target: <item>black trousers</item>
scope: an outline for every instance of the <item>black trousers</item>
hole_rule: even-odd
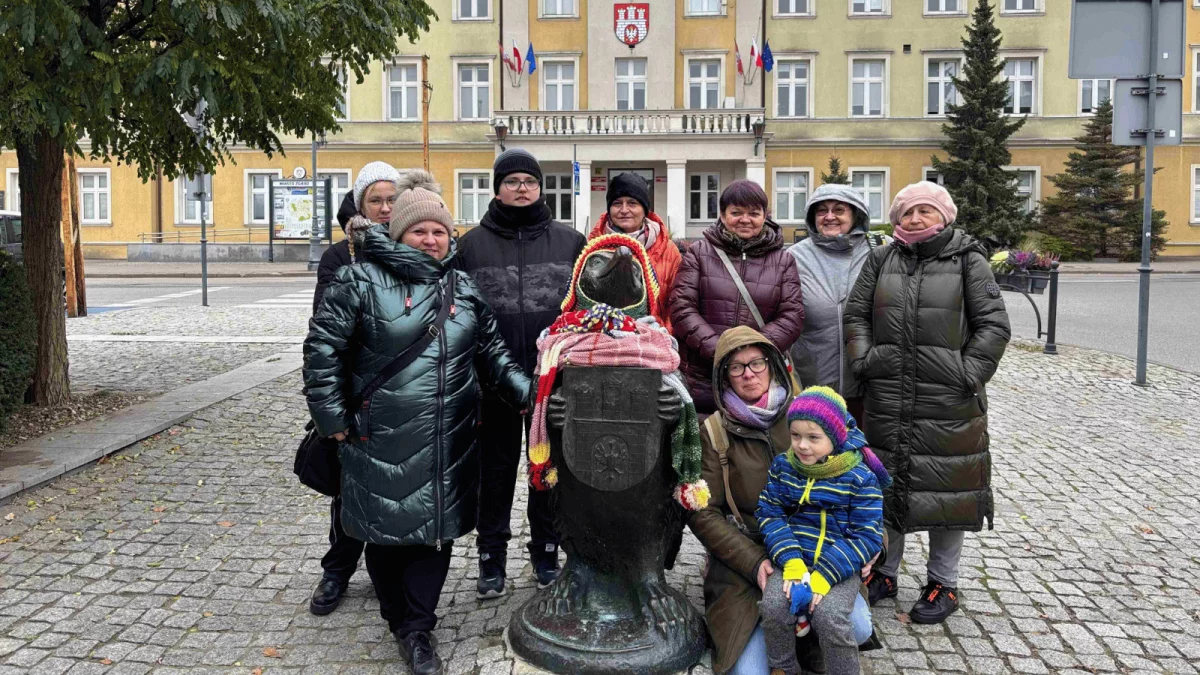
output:
[[[330,548],[321,561],[325,576],[339,581],[344,585],[348,583],[356,570],[364,549],[364,542],[355,539],[347,535],[342,527],[341,518],[341,500],[339,496],[333,498],[331,504],[331,521],[329,534]]]
[[[523,421],[518,412],[492,396],[485,396],[483,400],[479,433],[481,478],[477,527],[477,544],[479,552],[503,555],[512,536],[510,524],[520,458],[523,451],[522,434],[529,431],[529,419]],[[531,531],[530,541],[527,546],[531,556],[545,552],[550,545],[556,553],[559,541],[555,530],[549,493],[529,490],[527,513]]]
[[[367,569],[380,604],[380,613],[392,632],[401,637],[412,631],[432,631],[436,625],[436,610],[440,594],[447,577],[451,558],[452,542],[443,542],[440,551],[435,547],[422,545],[394,546],[366,544],[365,548]]]

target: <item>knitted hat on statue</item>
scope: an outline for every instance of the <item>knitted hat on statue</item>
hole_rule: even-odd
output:
[[[576,311],[589,309],[599,304],[612,304],[588,296],[588,286],[597,283],[609,293],[616,291],[598,275],[606,275],[620,260],[612,261],[613,253],[630,255],[641,277],[641,290],[637,299],[626,306],[616,307],[628,316],[639,318],[655,312],[655,304],[660,292],[656,275],[648,255],[642,245],[635,238],[622,234],[607,234],[589,241],[575,262],[570,288],[560,308],[564,314]],[[628,282],[628,279],[616,278],[613,283]],[[609,264],[604,263],[605,259],[611,260]]]

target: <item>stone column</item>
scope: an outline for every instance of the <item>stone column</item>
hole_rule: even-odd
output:
[[[687,189],[686,160],[667,160],[667,186],[668,190],[667,211],[672,239],[678,239],[686,237],[687,208],[686,203]]]
[[[757,183],[766,190],[765,157],[757,156],[746,159],[746,178]]]
[[[578,160],[579,166],[579,179],[578,194],[575,198],[574,227],[586,236],[591,225],[589,218],[591,214],[592,206],[591,177],[591,160]]]

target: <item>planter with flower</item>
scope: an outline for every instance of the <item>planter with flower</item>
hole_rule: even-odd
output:
[[[1050,281],[1050,271],[1058,261],[1058,256],[1034,251],[1002,251],[993,255],[990,262],[996,281],[999,285],[1034,294],[1043,294]]]

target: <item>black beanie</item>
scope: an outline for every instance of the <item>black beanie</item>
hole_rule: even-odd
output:
[[[343,231],[346,230],[348,221],[359,212],[355,205],[353,191],[347,191],[347,192],[337,212],[337,219]]]
[[[543,178],[542,169],[537,159],[527,151],[519,148],[514,148],[505,151],[496,158],[493,168],[493,184],[494,194],[498,194],[500,185],[504,178],[513,173],[526,173],[536,177],[541,184]]]
[[[647,214],[651,212],[648,186],[644,178],[634,173],[620,173],[610,181],[606,197],[607,209],[611,210],[613,202],[622,197],[629,197],[640,203]]]

